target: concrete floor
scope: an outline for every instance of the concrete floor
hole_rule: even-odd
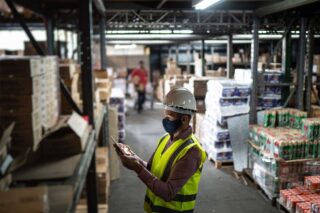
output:
[[[211,162],[206,162],[203,171],[196,203],[195,213],[275,213],[279,211],[270,205],[259,193],[256,189],[244,185],[228,174],[214,168]],[[159,109],[153,110],[147,109],[140,115],[131,110],[127,119],[126,125],[127,136],[126,143],[130,145],[133,150],[142,158],[147,160],[155,149],[157,139],[164,134],[161,122],[163,112]],[[113,182],[111,188],[111,196],[109,202],[109,213],[143,213],[143,204],[146,187],[137,177],[135,173],[122,167],[121,170],[121,178]]]

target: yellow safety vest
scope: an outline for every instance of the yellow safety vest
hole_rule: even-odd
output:
[[[192,213],[195,205],[196,196],[198,191],[198,187],[200,180],[202,167],[204,162],[206,158],[206,154],[198,141],[193,134],[192,134],[185,139],[180,139],[176,141],[163,153],[163,149],[164,150],[170,138],[169,134],[159,140],[158,145],[151,162],[151,167],[149,164],[149,169],[153,175],[154,175],[160,180],[165,182],[168,178],[171,170],[178,160],[182,158],[188,151],[191,147],[197,147],[202,154],[201,163],[197,171],[193,175],[180,190],[172,201],[166,202],[161,198],[157,196],[148,188],[146,194],[144,208],[147,213]]]

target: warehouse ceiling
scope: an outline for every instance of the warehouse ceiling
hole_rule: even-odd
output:
[[[195,10],[194,6],[200,0],[162,0],[158,1],[146,0],[93,0],[95,6],[94,15],[95,25],[97,25],[101,16],[102,12],[105,17],[108,31],[114,33],[125,34],[129,31],[133,31],[138,34],[143,34],[157,32],[167,32],[171,33],[180,32],[186,32],[203,36],[215,36],[231,34],[251,33],[253,17],[257,16],[261,17],[261,24],[260,29],[267,32],[276,33],[283,32],[290,24],[294,30],[298,30],[298,18],[302,16],[311,16],[316,18],[316,27],[320,28],[320,3],[319,0],[222,0],[213,6],[205,10]],[[17,4],[34,11],[37,15],[24,17],[30,23],[44,23],[43,17],[53,15],[56,25],[61,28],[67,29],[76,28],[78,20],[77,5],[77,0],[14,0]],[[0,21],[2,27],[8,27],[14,20],[9,16],[4,16],[1,12]],[[316,32],[320,32],[317,28]]]

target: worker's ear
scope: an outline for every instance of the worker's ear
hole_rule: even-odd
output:
[[[189,124],[190,120],[190,116],[186,115],[183,115],[181,118],[181,122],[184,124]]]

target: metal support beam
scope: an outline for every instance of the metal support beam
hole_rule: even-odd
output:
[[[282,69],[284,72],[284,80],[283,78],[284,83],[290,83],[291,81],[291,72],[290,67],[291,69],[292,50],[292,45],[291,32],[289,31],[286,35],[282,41]],[[290,87],[286,87],[282,89],[282,103],[285,103],[290,93]]]
[[[46,18],[46,32],[47,38],[48,54],[50,55],[54,55],[55,53],[55,49],[54,51],[55,46],[53,45],[55,45],[54,32],[54,25],[53,20],[51,15]]]
[[[206,66],[205,59],[205,41],[203,40],[201,40],[201,45],[202,43],[201,48],[201,60],[202,72],[202,76],[205,76],[205,70]]]
[[[101,64],[101,68],[102,70],[106,69],[107,64],[106,59],[107,59],[106,52],[106,42],[105,38],[106,26],[106,21],[104,17],[101,17],[100,20],[100,50]]]
[[[262,16],[264,16],[287,10],[293,9],[299,7],[309,4],[317,2],[319,0],[286,0],[276,3],[263,7],[260,8],[255,11],[254,10],[254,14],[261,17]]]
[[[95,128],[94,122],[93,93],[93,84],[92,61],[92,51],[91,47],[92,33],[92,0],[83,0],[79,2],[79,16],[80,38],[81,60],[81,68],[82,72],[81,74],[82,86],[83,98],[84,114],[89,116],[89,123]],[[95,152],[93,155],[90,165],[86,180],[86,187],[88,198],[87,196],[88,213],[98,213],[97,205],[98,201],[97,196],[96,169],[95,158]]]
[[[99,12],[101,16],[105,17],[106,13],[106,9],[104,3],[104,1],[102,0],[93,0],[93,2],[96,8]]]
[[[311,19],[309,24],[308,41],[309,39],[308,48],[308,71],[306,85],[306,109],[308,113],[309,117],[311,113],[311,101],[312,83],[312,76],[313,66],[314,48],[315,43],[314,40],[314,21],[315,20]]]
[[[228,35],[227,52],[227,77],[231,79],[234,77],[234,71],[232,59],[233,57],[233,50],[232,35],[230,34]]]
[[[179,45],[176,45],[175,48],[175,56],[177,67],[179,63]]]
[[[258,33],[260,21],[259,18],[255,17],[253,21],[253,37],[251,45],[251,59],[252,79],[252,83],[251,96],[250,111],[249,120],[250,124],[256,124],[257,122],[257,112],[258,92],[258,84],[257,86],[258,80],[258,63],[259,43],[259,35]]]
[[[162,0],[157,6],[156,8],[159,9],[168,1],[166,0]]]
[[[188,43],[187,48],[187,73],[190,74],[191,72],[191,68],[190,70],[191,66],[190,68],[191,64],[191,45],[192,44]]]
[[[303,16],[300,20],[300,29],[299,48],[297,76],[297,84],[296,103],[296,108],[302,110],[304,109],[304,101],[303,97],[304,91],[304,83],[305,63],[305,59],[306,39],[306,18],[304,17]]]
[[[23,18],[17,10],[15,6],[12,1],[13,0],[5,0],[11,11],[15,19],[19,22],[21,26],[24,30],[33,46],[39,55],[44,56],[45,54],[44,52],[39,45],[32,34]]]

